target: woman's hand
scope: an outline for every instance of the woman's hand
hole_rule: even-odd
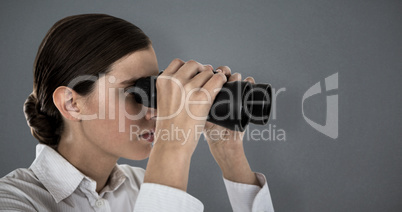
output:
[[[232,181],[241,183],[259,185],[259,184],[254,172],[252,172],[244,152],[243,143],[244,132],[234,131],[207,121],[203,132],[209,146],[211,152],[214,158],[220,167],[225,178]],[[232,75],[229,67],[225,66],[219,67],[228,78],[228,82],[241,80],[241,74],[237,73]],[[251,83],[256,83],[252,77],[248,77],[243,81],[248,81]]]
[[[201,130],[205,128],[206,119],[212,104],[217,94],[227,80],[226,76],[221,72],[214,74],[211,66],[201,64],[197,62],[193,61],[184,62],[178,59],[174,59],[161,75],[159,75],[156,82],[157,94],[157,118],[155,132],[155,143],[150,155],[145,175],[144,182],[156,183],[166,185],[184,190],[186,190],[191,157],[195,149],[199,139]]]

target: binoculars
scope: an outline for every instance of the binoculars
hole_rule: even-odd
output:
[[[225,83],[215,98],[208,115],[207,120],[213,123],[232,130],[243,132],[250,122],[255,124],[262,125],[267,123],[271,112],[272,92],[270,84],[255,84],[245,81],[234,81]],[[157,109],[157,95],[156,82],[159,75],[164,72],[160,72],[158,76],[151,76],[138,79],[130,90],[134,97],[135,101],[147,107],[153,108]]]

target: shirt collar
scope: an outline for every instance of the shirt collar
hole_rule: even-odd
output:
[[[124,182],[128,176],[122,170],[117,164],[113,169],[110,176],[108,181],[106,185],[102,190],[101,193],[110,192],[112,192],[116,190],[120,187],[120,185],[124,183]]]
[[[43,144],[38,144],[36,147],[36,158],[30,168],[53,197],[57,203],[69,196],[77,189],[83,179],[92,180],[83,174],[56,151],[52,148]],[[124,182],[127,177],[117,164],[111,174],[108,184],[102,191],[114,191]]]

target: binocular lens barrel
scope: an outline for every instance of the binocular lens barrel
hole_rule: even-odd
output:
[[[207,120],[213,123],[235,131],[244,131],[250,122],[255,124],[262,125],[266,124],[269,118],[271,109],[272,93],[271,86],[268,84],[255,84],[245,81],[234,81],[225,83],[215,98],[208,115]],[[156,81],[158,76],[151,76],[138,79],[130,91],[134,94],[134,99],[139,103],[147,107],[157,108],[157,98]]]

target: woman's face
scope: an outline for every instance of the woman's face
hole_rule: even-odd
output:
[[[96,118],[91,118],[82,121],[83,131],[85,137],[94,147],[106,154],[116,157],[122,157],[134,160],[142,160],[149,156],[152,146],[151,138],[146,134],[154,131],[156,122],[156,110],[142,106],[135,101],[129,93],[125,92],[138,78],[159,74],[157,59],[154,50],[151,45],[149,48],[135,52],[116,61],[111,67],[111,71],[107,75],[100,76],[95,84],[95,88],[88,97],[82,113],[90,117],[96,114]]]

